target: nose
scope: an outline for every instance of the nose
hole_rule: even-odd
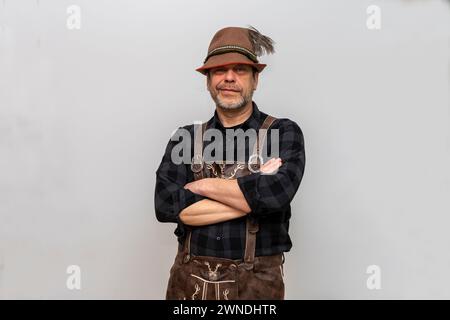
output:
[[[228,69],[225,74],[225,81],[228,82],[234,82],[235,80],[235,74],[233,70],[234,69]]]

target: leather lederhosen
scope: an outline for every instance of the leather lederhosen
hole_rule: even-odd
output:
[[[170,275],[165,299],[176,300],[229,300],[256,299],[261,300],[284,299],[284,286],[283,273],[284,253],[268,256],[255,256],[256,234],[260,228],[256,220],[246,217],[246,237],[244,257],[237,260],[215,257],[193,255],[190,249],[191,235],[189,227],[184,245],[180,245],[173,265],[170,270]],[[263,143],[266,137],[266,130],[261,130],[253,150],[255,163],[250,158],[248,163],[223,163],[218,162],[207,164],[203,161],[203,134],[206,128],[206,123],[203,123],[201,135],[195,135],[194,156],[191,167],[194,173],[194,179],[197,180],[208,177],[231,179],[250,174],[259,168]],[[276,119],[268,115],[260,129],[268,129]]]

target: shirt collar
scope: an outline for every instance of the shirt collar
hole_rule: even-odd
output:
[[[208,122],[208,127],[212,128],[223,129],[238,129],[236,128],[247,129],[252,128],[258,131],[261,114],[257,105],[253,100],[252,102],[252,113],[248,119],[244,122],[238,125],[228,128],[224,128],[220,120],[216,109],[215,113],[214,111],[214,115]]]

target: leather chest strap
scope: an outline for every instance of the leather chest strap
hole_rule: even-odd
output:
[[[276,119],[276,118],[269,115],[265,118],[265,119],[259,130],[258,135],[257,141],[256,141],[254,146],[252,155],[258,155],[260,158],[266,138],[267,134],[267,131]]]
[[[207,122],[204,122],[201,126],[198,124],[194,124],[194,156],[192,159],[191,168],[194,174],[194,180],[198,180],[204,178],[203,168],[204,164],[203,159],[203,139],[204,133],[206,129]]]

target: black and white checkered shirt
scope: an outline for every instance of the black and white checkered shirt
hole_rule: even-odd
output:
[[[237,178],[238,184],[252,210],[249,214],[256,218],[259,223],[259,229],[256,240],[256,256],[272,255],[291,250],[292,243],[288,233],[291,214],[290,203],[298,189],[303,176],[305,164],[305,155],[303,134],[300,128],[294,121],[285,118],[276,120],[268,131],[267,138],[267,147],[270,151],[272,129],[279,129],[279,156],[282,160],[282,165],[276,174],[268,175],[257,173]],[[178,224],[175,233],[181,246],[184,242],[187,228],[192,229],[191,252],[195,255],[212,256],[233,259],[239,259],[243,257],[245,248],[246,222],[246,217],[206,226],[196,227],[184,225],[179,218],[180,211],[196,202],[206,198],[183,188],[186,183],[194,181],[193,173],[189,164],[174,164],[171,160],[171,151],[178,141],[169,141],[161,163],[156,173],[155,204],[156,218],[161,222],[173,222]],[[244,130],[251,128],[258,130],[267,115],[259,110],[255,102],[253,102],[253,112],[249,119],[239,125],[228,129],[236,129],[240,128]],[[215,128],[225,132],[216,112],[208,122],[208,128]],[[183,127],[191,132],[192,150],[193,155],[194,135],[194,125],[188,125]],[[246,145],[246,156],[248,161],[249,149]],[[208,142],[204,142],[204,147],[208,146]]]

